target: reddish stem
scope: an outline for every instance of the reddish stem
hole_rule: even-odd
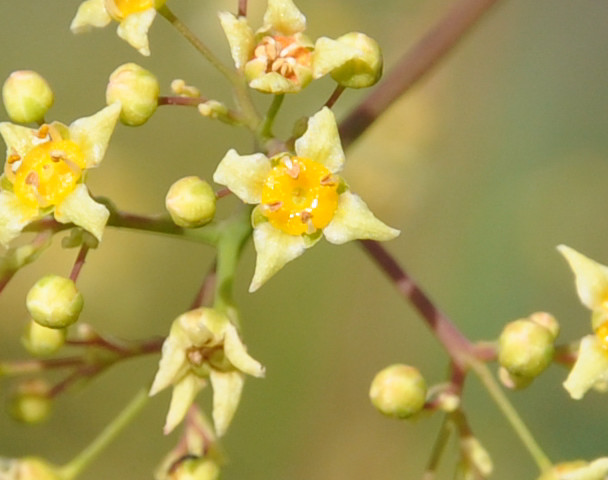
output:
[[[247,5],[248,1],[246,0],[239,0],[238,9],[238,16],[245,17],[246,17],[247,13]]]
[[[345,90],[345,87],[341,85],[337,85],[335,89],[330,97],[327,101],[324,106],[329,107],[327,108],[332,108],[333,106]]]
[[[83,243],[80,250],[72,270],[69,278],[74,282],[76,282],[83,266],[85,262],[87,254],[89,250],[89,246],[85,243]]]
[[[167,105],[192,106],[196,106],[202,103],[205,103],[208,99],[201,97],[170,96],[160,96],[158,99],[158,106]]]
[[[472,353],[474,348],[470,341],[460,332],[444,313],[439,310],[415,282],[386,250],[380,243],[370,240],[360,240],[361,244],[377,264],[390,278],[401,295],[413,305],[439,340],[443,345],[454,362],[455,366],[463,370],[467,368],[468,358]]]
[[[341,122],[340,131],[343,145],[345,149],[358,138],[393,102],[403,94],[445,57],[451,50],[477,22],[498,0],[459,0],[452,8],[411,50],[407,52],[377,88],[356,108]]]

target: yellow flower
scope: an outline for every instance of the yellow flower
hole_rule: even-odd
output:
[[[306,28],[306,18],[295,5],[292,0],[268,0],[267,10],[264,15],[263,26],[255,32],[249,25],[245,17],[237,17],[227,12],[219,12],[220,21],[229,43],[232,57],[238,70],[243,71],[250,87],[262,92],[278,94],[298,92],[309,84],[311,80],[342,69],[338,77],[342,79],[349,77],[345,86],[368,86],[379,78],[382,63],[378,48],[371,46],[373,41],[364,36],[356,37],[346,35],[337,40],[322,37],[314,45],[303,33]],[[366,70],[366,80],[361,77],[362,68]],[[371,83],[369,71],[375,79]],[[355,59],[362,59],[355,64],[351,62]],[[356,73],[357,79],[352,78]],[[367,41],[360,41],[365,37]]]
[[[543,473],[537,480],[604,480],[608,474],[608,457],[601,457],[591,462],[587,462],[582,460],[561,463],[554,466],[549,470]]]
[[[119,22],[117,33],[119,37],[123,39],[145,56],[150,56],[148,37],[148,31],[156,15],[156,9],[163,5],[166,0],[86,0],[79,7],[76,15],[72,21],[70,28],[75,33],[81,33],[87,31],[92,27],[104,27],[109,24],[112,19]]]
[[[575,275],[578,296],[583,304],[592,311],[592,325],[593,334],[585,336],[581,339],[577,359],[564,385],[572,398],[579,399],[591,388],[604,391],[608,385],[608,267],[600,264],[564,245],[560,245],[558,249],[564,255]]]
[[[258,362],[249,356],[236,328],[227,316],[211,308],[199,308],[180,315],[173,323],[170,333],[163,345],[159,368],[150,391],[151,396],[173,384],[173,390],[171,402],[164,429],[166,434],[172,431],[182,420],[197,394],[207,383],[207,377],[211,382],[214,392],[213,399],[213,418],[217,435],[220,436],[224,434],[236,411],[244,382],[243,372],[256,377],[264,376],[264,367]]]
[[[251,214],[254,230],[253,237],[257,255],[256,267],[250,290],[256,290],[288,262],[296,258],[319,240],[322,235],[332,244],[340,244],[356,239],[391,240],[400,232],[386,225],[375,217],[361,198],[351,193],[348,186],[337,173],[342,169],[345,160],[334,115],[328,108],[324,108],[309,119],[306,133],[295,142],[295,154],[283,153],[270,158],[260,153],[243,156],[231,149],[221,161],[214,175],[215,182],[226,186],[245,203],[258,205]]]
[[[85,170],[98,166],[103,157],[120,112],[120,104],[116,103],[105,108],[91,116],[76,120],[69,127],[57,122],[42,125],[37,130],[5,122],[0,123],[0,133],[7,146],[7,157],[0,183],[0,244],[6,246],[13,238],[17,237],[26,225],[51,213],[60,223],[73,223],[88,231],[100,240],[109,215],[108,208],[92,200],[84,183]]]

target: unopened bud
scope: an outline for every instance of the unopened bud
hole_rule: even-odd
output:
[[[178,226],[190,228],[202,226],[212,220],[215,214],[216,206],[216,197],[211,186],[200,178],[195,176],[189,176],[176,181],[170,188],[167,194],[165,202],[166,207],[172,219]]]
[[[400,418],[408,418],[422,410],[426,400],[427,387],[424,379],[418,370],[414,367],[401,364],[396,364],[388,367],[379,372],[375,377],[372,382],[370,390],[370,397],[373,405],[382,413],[388,416]]]
[[[219,478],[220,470],[216,462],[208,458],[190,458],[179,463],[171,472],[168,477],[169,480],[215,480]]]
[[[54,98],[53,93],[49,85],[43,77],[34,71],[23,70],[13,72],[7,79],[4,84],[2,90],[2,96],[4,105],[10,119],[15,122],[22,123],[28,123],[32,122],[43,123],[45,114],[53,104]]]
[[[26,306],[33,320],[43,326],[51,328],[64,328],[76,322],[84,305],[84,301],[82,296],[71,279],[55,275],[47,275],[36,282],[36,284],[29,291],[26,298]]]
[[[21,383],[10,399],[9,407],[9,411],[12,417],[21,422],[29,424],[37,424],[42,422],[48,418],[51,412],[52,404],[52,400],[48,395],[50,388],[48,384],[42,379],[33,379]]]
[[[506,325],[499,338],[498,362],[514,377],[535,378],[551,363],[554,353],[554,334],[548,329],[528,319],[519,319]]]
[[[515,375],[509,372],[506,368],[501,366],[498,371],[498,377],[501,383],[507,388],[514,390],[522,389],[528,387],[534,379],[534,377],[527,377],[523,376]]]
[[[120,66],[111,73],[106,91],[106,101],[109,106],[119,100],[122,106],[120,116],[121,123],[131,126],[138,126],[144,124],[156,111],[160,89],[158,81],[152,73],[134,63],[128,63]]]
[[[65,344],[66,334],[66,329],[56,328],[49,328],[41,325],[35,321],[31,320],[26,327],[22,339],[22,343],[26,350],[33,355],[40,356],[50,355],[56,352]]]
[[[554,339],[559,335],[560,329],[559,323],[555,317],[549,313],[545,312],[537,312],[532,314],[528,317],[530,321],[542,326],[550,332]]]
[[[382,74],[383,64],[383,60],[380,48],[377,42],[369,36],[359,32],[351,32],[340,37],[335,41],[360,50],[360,55],[344,63],[330,72],[331,77],[339,84],[348,88],[363,88],[372,86],[379,80]]]

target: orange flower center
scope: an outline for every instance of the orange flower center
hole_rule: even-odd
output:
[[[262,191],[262,212],[274,227],[290,235],[311,234],[327,226],[333,218],[338,205],[339,193],[337,192],[339,181],[324,165],[309,159],[285,155],[279,161],[271,170],[264,183]]]
[[[276,35],[274,36],[265,36],[256,47],[254,51],[254,58],[262,60],[266,62],[266,73],[276,72],[289,80],[294,81],[298,81],[296,66],[310,67],[312,54],[309,48],[298,43],[295,36],[284,36]]]
[[[155,7],[155,0],[105,0],[105,6],[109,14],[114,18],[120,21],[132,14],[141,12],[149,9]]]
[[[80,147],[70,140],[51,140],[33,147],[24,157],[14,175],[13,187],[15,195],[26,205],[43,208],[61,203],[68,194],[72,192],[82,175],[82,171],[86,165],[85,159]]]

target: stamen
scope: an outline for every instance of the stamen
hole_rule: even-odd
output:
[[[70,169],[79,178],[82,173],[82,169],[74,162],[71,160],[66,156],[59,157]]]
[[[187,350],[186,355],[189,362],[190,363],[195,366],[200,366],[204,363],[205,357],[202,351],[198,348],[191,348]]]
[[[335,175],[331,174],[329,174],[321,179],[320,181],[320,185],[322,186],[326,186],[333,187],[337,185],[338,181]]]
[[[65,152],[60,150],[51,150],[49,154],[53,162],[57,162],[61,161],[64,156],[65,156]]]
[[[16,179],[16,175],[12,168],[11,164],[7,161],[4,166],[4,174],[9,181],[14,184]]]
[[[290,159],[289,164],[290,165],[286,164],[287,167],[286,172],[289,176],[295,180],[299,177],[301,170],[300,163],[298,162],[292,162]]]
[[[58,141],[62,140],[62,137],[60,133],[57,129],[58,128],[48,125],[48,133],[51,139],[51,141]]]
[[[306,224],[306,233],[310,235],[314,233],[315,233],[316,229],[313,222],[313,214],[307,211],[303,211],[302,213],[301,211],[301,219],[302,223]]]
[[[49,125],[46,124],[42,124],[36,133],[35,135],[39,138],[42,139],[46,138],[48,134],[49,130]]]
[[[13,164],[22,159],[20,155],[16,153],[13,153],[8,156],[7,161],[8,164]]]
[[[25,183],[34,187],[37,189],[38,188],[40,184],[40,180],[38,174],[35,172],[29,172],[25,179]]]
[[[267,211],[270,212],[275,212],[279,210],[280,210],[283,205],[283,202],[278,201],[273,203],[267,204],[262,204],[262,208]]]

